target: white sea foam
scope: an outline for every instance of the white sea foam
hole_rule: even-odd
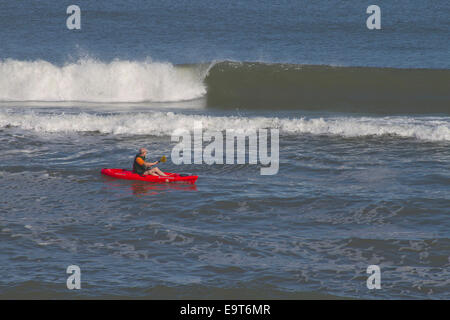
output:
[[[115,60],[109,63],[100,62],[92,59],[82,59],[77,62],[58,66],[43,60],[33,61],[22,61],[7,59],[0,62],[0,101],[77,101],[100,102],[137,102],[146,101],[157,102],[180,101],[195,99],[204,95],[207,91],[203,81],[206,71],[200,65],[198,68],[190,67],[175,66],[169,63],[154,62],[150,60],[140,62],[134,61]]]
[[[171,135],[176,129],[182,129],[193,130],[195,121],[201,121],[203,129],[211,131],[238,130],[246,129],[253,130],[264,128],[276,128],[285,134],[303,134],[328,135],[348,137],[393,135],[421,140],[440,141],[450,141],[450,117],[342,117],[308,118],[247,117],[227,116],[222,117],[202,115],[195,115],[167,112],[156,112],[124,114],[109,114],[105,115],[86,113],[73,114],[59,113],[47,114],[31,112],[19,113],[0,111],[0,128],[10,126],[22,129],[48,133],[55,132],[63,133],[76,132],[98,132],[108,134],[154,135],[159,136]]]

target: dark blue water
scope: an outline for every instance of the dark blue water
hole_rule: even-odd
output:
[[[203,2],[197,1],[76,1],[81,9],[81,30],[66,30],[66,9],[70,2],[36,1],[32,2],[1,2],[0,9],[0,298],[318,298],[448,299],[450,290],[450,224],[450,106],[445,87],[449,81],[449,3],[445,1],[379,1],[382,12],[381,30],[366,29],[366,2],[290,1]],[[272,176],[261,176],[261,164],[175,164],[170,156],[176,144],[170,137],[178,128],[191,132],[196,121],[209,131],[279,129],[279,172]],[[139,147],[148,147],[150,161],[167,155],[169,162],[157,165],[163,170],[199,175],[196,185],[152,184],[111,179],[100,174],[101,168],[129,168]],[[68,291],[66,268],[73,263],[81,268],[82,290]],[[381,266],[381,290],[369,290],[366,285],[368,265]],[[349,67],[345,68],[303,68],[313,64]],[[376,78],[372,96],[366,75]],[[417,95],[408,110],[407,92]]]
[[[354,66],[385,66],[415,68],[449,68],[449,48],[448,37],[450,29],[449,18],[450,4],[446,1],[385,1],[378,3],[381,9],[381,30],[368,30],[366,26],[367,8],[371,3],[358,1],[335,2],[323,1],[230,1],[222,2],[188,1],[80,1],[76,3],[81,9],[81,31],[69,31],[66,27],[66,9],[72,2],[43,1],[26,3],[2,2],[0,40],[0,57],[24,60],[42,59],[59,63],[65,62],[71,57],[87,54],[103,60],[120,59],[142,59],[148,57],[161,61],[176,63],[197,62],[228,59],[242,61],[286,62],[308,64],[324,64]]]

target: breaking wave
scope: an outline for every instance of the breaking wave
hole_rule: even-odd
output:
[[[144,61],[133,61],[117,60],[107,63],[91,59],[82,59],[77,62],[58,66],[46,61],[21,61],[9,59],[0,62],[0,101],[78,101],[108,103],[125,102],[173,102],[190,100],[205,97],[207,107],[211,108],[234,109],[238,108],[272,110],[284,109],[387,114],[450,114],[450,91],[448,87],[450,80],[450,70],[424,69],[406,69],[359,67],[342,67],[222,61],[202,64],[178,65],[148,60]]]
[[[190,100],[202,97],[206,92],[206,87],[203,82],[208,65],[184,66],[175,66],[169,63],[155,62],[149,60],[140,62],[117,60],[107,63],[101,62],[91,59],[82,59],[75,63],[69,63],[62,66],[58,66],[46,61],[21,61],[9,59],[0,62],[0,101],[76,101],[99,102],[166,102]]]
[[[0,114],[0,129],[11,128],[19,128],[23,130],[32,130],[36,132],[55,133],[97,132],[105,134],[124,135],[144,135],[167,136],[180,129],[193,130],[195,123],[201,123],[203,130],[216,131],[250,129],[274,128],[279,129],[281,133],[298,135],[299,134],[327,135],[348,137],[392,135],[402,137],[433,141],[450,141],[450,117],[408,117],[400,116],[378,117],[331,117],[309,118],[248,117],[232,116],[217,116],[197,115],[168,112],[159,112],[116,114],[103,114],[81,113],[77,114],[57,113],[37,113],[33,112],[15,113],[3,110]]]

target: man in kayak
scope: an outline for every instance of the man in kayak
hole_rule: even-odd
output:
[[[138,153],[135,157],[133,165],[133,172],[138,174],[142,176],[148,175],[157,176],[168,176],[158,168],[156,167],[150,169],[148,168],[155,165],[160,162],[158,161],[152,163],[148,162],[145,161],[146,157],[148,151],[144,148],[140,148]]]

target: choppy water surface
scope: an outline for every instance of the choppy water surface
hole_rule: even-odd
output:
[[[449,198],[449,141],[447,135],[435,141],[421,139],[419,134],[404,137],[394,134],[353,133],[346,136],[341,133],[287,131],[280,126],[280,170],[276,176],[260,176],[259,165],[173,165],[170,161],[162,166],[168,171],[189,172],[200,176],[196,185],[151,185],[140,182],[120,181],[100,176],[101,167],[129,168],[135,151],[140,146],[148,146],[152,158],[169,155],[175,143],[170,141],[170,124],[161,111],[128,113],[109,112],[102,116],[85,109],[73,116],[56,110],[26,109],[19,118],[17,107],[14,114],[5,109],[1,114],[3,148],[1,156],[1,252],[3,263],[1,267],[3,296],[32,296],[67,297],[73,295],[65,287],[65,268],[71,264],[80,265],[83,277],[83,290],[76,295],[88,297],[201,297],[206,295],[244,297],[342,297],[448,298],[449,260],[448,218]],[[381,265],[383,290],[373,293],[366,288],[366,269],[369,264]],[[289,121],[301,127],[302,121],[335,122],[334,115],[315,117],[311,114],[296,118],[292,113],[290,118],[278,119],[279,123]],[[108,128],[119,117],[130,117],[135,125],[116,133]],[[211,128],[223,125],[223,121],[237,121],[232,117],[208,114]],[[382,129],[394,120],[401,123],[401,118],[372,117],[373,125]],[[241,114],[241,120],[258,122],[262,128],[268,118]],[[175,119],[197,117],[196,111],[168,115]],[[448,118],[442,117],[436,125],[448,125]],[[347,121],[361,121],[357,116],[347,116]],[[418,116],[418,123],[434,121]],[[83,132],[78,116],[87,129]],[[140,126],[148,128],[149,132],[142,132]],[[193,124],[186,120],[186,129]]]

